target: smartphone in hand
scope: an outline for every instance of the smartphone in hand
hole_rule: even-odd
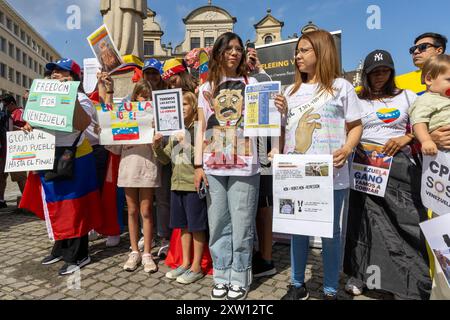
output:
[[[198,193],[200,199],[204,199],[206,196],[208,191],[206,186],[203,180],[200,185],[200,187]]]

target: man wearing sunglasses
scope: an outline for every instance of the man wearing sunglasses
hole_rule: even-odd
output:
[[[414,65],[420,69],[421,69],[426,61],[433,56],[436,56],[445,53],[446,49],[447,39],[446,37],[440,34],[434,33],[424,33],[415,39],[415,46],[411,47],[409,51],[412,56]]]

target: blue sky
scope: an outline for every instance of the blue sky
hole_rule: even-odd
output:
[[[271,8],[273,16],[285,22],[282,35],[284,39],[296,32],[310,20],[319,26],[330,31],[342,30],[343,68],[348,71],[354,70],[362,58],[373,49],[384,49],[390,51],[394,58],[398,74],[414,70],[408,50],[416,35],[430,31],[442,33],[450,38],[450,0],[444,0],[314,0],[213,0],[212,3],[225,9],[238,19],[234,30],[245,40],[255,38],[253,24],[265,16],[267,8]],[[81,63],[82,59],[94,56],[93,55],[85,38],[103,23],[99,11],[99,0],[7,0],[61,55],[72,57]],[[158,19],[165,33],[162,39],[163,43],[172,42],[173,48],[184,40],[184,25],[182,21],[193,9],[207,4],[208,0],[148,0],[148,6],[157,13]],[[67,7],[74,4],[81,8],[81,30],[66,29]],[[381,10],[381,30],[368,30],[366,22],[370,15],[366,12],[369,5],[378,5]]]

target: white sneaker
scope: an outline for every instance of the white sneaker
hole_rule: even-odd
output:
[[[124,265],[123,268],[125,271],[135,271],[142,260],[140,252],[131,252],[129,255],[128,259]]]
[[[357,296],[362,295],[365,287],[365,284],[361,280],[351,277],[347,282],[345,286],[345,291],[350,294],[354,296]]]
[[[114,247],[118,245],[119,245],[120,241],[120,235],[116,235],[118,236],[108,236],[106,242],[106,247]]]
[[[88,234],[89,241],[94,241],[98,239],[99,238],[99,234],[94,230],[91,230]]]
[[[158,271],[158,267],[154,261],[151,254],[147,253],[149,254],[143,254],[142,257],[142,264],[144,267],[144,271],[148,273],[154,273]]]
[[[169,248],[170,241],[162,238],[160,248],[158,251],[158,257],[164,260],[167,256]]]

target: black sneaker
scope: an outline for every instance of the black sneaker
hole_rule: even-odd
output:
[[[63,258],[62,256],[58,257],[52,256],[54,255],[49,255],[41,261],[41,264],[44,265],[49,265],[58,262]]]
[[[71,274],[75,272],[91,262],[91,260],[89,256],[81,260],[76,263],[68,263],[64,264],[62,268],[59,270],[58,274],[61,275],[66,275]]]
[[[4,209],[8,207],[6,201],[0,201],[0,209]]]
[[[288,290],[286,294],[280,299],[282,300],[308,300],[309,298],[309,293],[304,283],[300,288],[296,287],[292,285],[288,285]]]
[[[323,296],[323,300],[329,300],[331,301],[338,300],[337,297],[337,295],[335,294],[328,294],[324,293]]]
[[[252,267],[253,278],[254,277],[256,278],[261,277],[275,275],[277,271],[274,265],[273,261],[268,262],[268,261],[261,259],[257,260],[256,260]]]
[[[211,296],[210,296],[212,300],[225,300],[227,296],[228,292],[228,286],[224,284],[215,284],[211,292]]]
[[[248,290],[245,289],[245,288],[235,285],[231,285],[228,290],[227,299],[228,300],[245,300],[245,299],[247,296]]]

